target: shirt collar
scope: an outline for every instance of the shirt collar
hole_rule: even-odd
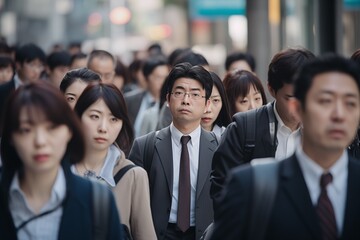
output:
[[[180,139],[181,141],[181,138],[184,134],[179,131],[173,124],[172,122],[170,125],[170,130],[172,137],[172,138],[177,146],[179,147],[181,144]],[[201,126],[199,125],[194,131],[187,135],[191,137],[190,141],[189,141],[192,146],[197,142],[199,142],[201,131]]]
[[[56,206],[62,202],[66,195],[66,181],[64,172],[62,168],[63,167],[60,167],[57,174],[54,184],[52,188],[50,197],[49,202],[52,206]],[[11,195],[18,193],[25,199],[25,195],[20,187],[19,179],[19,175],[17,171],[14,176],[10,186],[9,193]]]
[[[16,89],[22,85],[23,85],[23,81],[20,79],[18,74],[16,73],[14,76],[15,89]]]
[[[344,150],[343,154],[340,157],[329,170],[330,171],[325,172],[325,171],[321,166],[316,163],[303,151],[302,147],[298,147],[295,153],[298,160],[300,166],[303,171],[304,176],[314,183],[317,182],[319,183],[321,175],[325,173],[330,172],[334,179],[332,183],[336,191],[336,192],[340,192],[342,189],[341,181],[339,181],[340,177],[343,173],[347,171],[348,167],[348,153]],[[320,186],[312,185],[307,186],[312,190]]]
[[[104,164],[99,175],[102,179],[110,185],[110,186],[115,187],[116,184],[115,184],[113,172],[115,166],[118,160],[120,159],[121,155],[121,151],[115,145],[111,145],[108,150],[107,154],[105,158]]]

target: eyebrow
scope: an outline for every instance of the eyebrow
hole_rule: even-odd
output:
[[[190,88],[190,91],[200,91],[200,88]],[[184,87],[180,86],[176,86],[175,89],[181,89],[185,91],[186,91]]]
[[[215,96],[211,96],[211,98],[220,97],[222,96],[219,95],[213,95]]]
[[[354,93],[344,93],[346,94],[342,94],[346,96],[344,97],[352,97],[357,98],[360,96]],[[325,91],[321,91],[320,94],[326,94],[335,95],[335,92],[328,90],[323,90]]]
[[[77,96],[75,95],[77,94],[69,93],[65,93],[65,95]]]
[[[102,112],[98,110],[94,109],[89,109],[90,112],[96,112],[100,114],[102,114]]]

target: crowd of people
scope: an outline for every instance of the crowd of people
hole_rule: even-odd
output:
[[[83,53],[78,45],[46,54],[41,47],[31,43],[12,49],[3,41],[0,45],[0,116],[1,152],[0,185],[0,236],[6,239],[132,239],[136,240],[161,239],[179,240],[220,239],[360,239],[360,208],[357,203],[360,199],[360,163],[354,160],[360,156],[359,124],[360,120],[360,49],[349,58],[333,54],[317,56],[305,48],[289,48],[276,53],[269,64],[266,87],[256,73],[256,61],[249,53],[235,52],[228,55],[224,64],[225,76],[220,76],[214,72],[205,57],[189,48],[177,48],[167,56],[158,44],[150,45],[145,59],[134,59],[128,66],[108,51],[97,48],[89,53]],[[274,100],[268,101],[265,87]]]

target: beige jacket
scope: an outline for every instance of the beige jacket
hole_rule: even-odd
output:
[[[117,206],[122,223],[128,226],[129,229],[134,240],[155,240],[157,239],[153,223],[150,205],[150,198],[148,178],[146,171],[140,167],[134,167],[127,171],[125,175],[121,179],[113,189],[113,191],[116,201]],[[122,168],[133,163],[125,158],[125,155],[122,151],[121,157],[114,169],[114,176]]]

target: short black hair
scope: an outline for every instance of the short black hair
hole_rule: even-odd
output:
[[[185,63],[185,62],[189,63],[193,66],[199,65],[200,66],[205,66],[209,65],[209,64],[205,57],[202,55],[198,53],[196,53],[190,50],[191,51],[185,51],[178,56],[174,61],[174,65],[181,63]]]
[[[87,66],[90,67],[90,65],[93,59],[96,58],[102,58],[100,59],[108,58],[112,60],[114,64],[115,67],[115,60],[113,56],[110,52],[103,50],[94,50],[90,53]]]
[[[228,72],[230,67],[234,62],[243,60],[244,61],[248,64],[253,72],[255,71],[256,67],[255,59],[254,58],[251,54],[247,53],[239,52],[235,52],[230,54],[226,57],[225,64],[225,68]]]
[[[0,69],[2,68],[6,68],[10,66],[11,66],[11,68],[15,70],[15,64],[11,57],[4,55],[0,55]]]
[[[212,90],[213,85],[213,81],[210,74],[206,69],[201,66],[197,65],[198,66],[193,66],[189,63],[185,62],[186,63],[180,63],[175,66],[171,71],[165,81],[167,84],[167,94],[170,94],[176,80],[182,78],[188,78],[193,79],[199,82],[205,90],[205,99],[207,100],[210,98]]]
[[[146,80],[148,80],[148,76],[154,71],[154,69],[160,66],[167,66],[167,59],[161,56],[154,56],[147,58],[144,62],[142,68],[142,72]]]
[[[97,82],[101,82],[101,78],[99,74],[87,68],[78,68],[80,69],[75,69],[67,72],[62,80],[60,84],[60,88],[61,92],[65,93],[68,87],[72,85],[75,81],[80,80],[86,83]]]
[[[79,59],[83,59],[87,58],[87,55],[84,53],[81,52],[77,53],[71,56],[70,65],[71,66],[74,62],[74,61]]]
[[[294,76],[301,67],[306,63],[315,58],[315,55],[310,51],[304,48],[290,48],[282,51],[276,54],[271,61],[269,65],[268,72],[268,83],[271,88],[276,92],[283,87],[284,84],[293,84],[293,80]]]
[[[46,57],[45,53],[41,48],[36,45],[32,43],[30,43],[22,46],[16,50],[15,59],[16,62],[22,64],[26,62],[30,62],[37,59],[41,61],[44,65],[46,62]]]
[[[315,77],[320,74],[330,72],[338,72],[346,74],[351,76],[355,81],[359,91],[360,91],[360,70],[356,63],[350,60],[338,55],[332,54],[328,54],[321,57],[319,57],[305,64],[299,72],[295,77],[294,86],[294,94],[295,98],[301,102],[303,108],[305,108],[305,102],[306,96],[311,87]],[[341,79],[339,79],[339,84],[341,84]]]
[[[47,58],[47,64],[50,69],[50,70],[54,70],[56,67],[63,66],[70,66],[71,60],[71,55],[66,51],[61,51],[57,52],[54,52],[50,54]]]

